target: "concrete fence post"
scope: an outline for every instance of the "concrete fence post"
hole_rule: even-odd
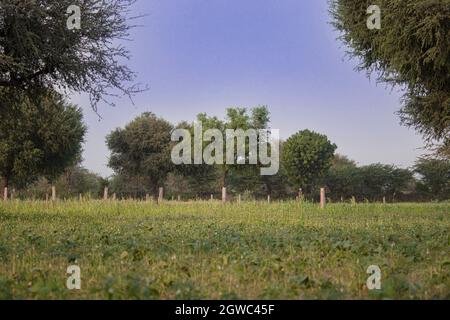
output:
[[[52,194],[51,197],[52,201],[56,201],[56,187],[53,185],[52,184],[51,190]]]
[[[320,191],[320,208],[323,209],[325,208],[326,203],[326,199],[325,188],[321,188]]]
[[[158,203],[162,203],[163,201],[164,195],[164,191],[163,187],[160,187],[159,190],[158,199]]]
[[[227,201],[227,189],[228,188],[224,187],[222,189],[222,203],[226,203]]]

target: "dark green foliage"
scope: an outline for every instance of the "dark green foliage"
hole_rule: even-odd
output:
[[[169,122],[150,113],[144,113],[131,122],[123,129],[117,129],[107,136],[107,145],[111,152],[111,156],[109,161],[109,165],[116,173],[128,178],[139,179],[139,185],[144,186],[155,195],[158,187],[162,185],[167,175],[172,168],[172,163],[170,155],[172,146],[171,139],[171,134],[173,127]]]
[[[60,94],[49,92],[40,96],[36,101],[32,101],[14,89],[1,89],[0,98],[4,95],[15,96],[15,102],[0,110],[0,122],[2,126],[0,133],[0,174],[4,180],[4,186],[11,182],[16,186],[22,186],[35,180],[41,175],[51,180],[63,173],[65,169],[79,161],[82,149],[82,144],[86,130],[81,110],[77,107],[66,103]]]
[[[403,104],[400,114],[403,123],[416,129],[426,137],[429,142],[436,141],[446,142],[447,149],[450,135],[450,2],[446,0],[379,0],[375,1],[347,0],[330,0],[332,18],[334,27],[342,34],[340,38],[349,48],[349,56],[358,58],[360,62],[358,69],[377,74],[379,81],[406,88]],[[381,12],[382,25],[381,30],[369,30],[366,25],[367,17],[366,9],[372,4],[379,5]]]
[[[375,164],[359,167],[352,161],[343,156],[337,155],[332,166],[328,171],[323,182],[329,190],[329,197],[335,200],[347,200],[353,197],[358,200],[382,201],[383,197],[390,201],[395,201],[397,196],[399,196],[406,192],[412,192],[414,179],[411,171],[407,169],[402,169],[391,165]]]
[[[326,136],[305,129],[290,137],[283,145],[283,153],[282,158],[284,167],[291,183],[295,186],[301,187],[310,193],[313,187],[326,172],[330,167],[332,163],[334,153],[337,147],[336,145],[330,142]]]
[[[90,196],[93,198],[97,198],[103,191],[103,186],[104,180],[99,176],[93,173],[79,165],[77,165],[67,169],[60,177],[53,182],[56,188],[59,198],[63,199],[66,198],[78,198],[80,194],[84,196]],[[50,184],[48,180],[44,178],[40,178],[39,180],[23,190],[19,190],[18,195],[19,197],[43,199],[50,193]]]
[[[108,93],[122,93],[128,96],[139,90],[135,85],[124,86],[134,80],[134,73],[120,62],[130,57],[127,50],[118,44],[116,40],[129,38],[129,9],[135,0],[110,0],[98,1],[70,0],[45,0],[33,1],[11,0],[0,0],[0,87],[26,88],[28,93],[33,93],[29,89],[44,87],[50,89],[57,88],[89,93],[93,107]],[[70,14],[66,13],[70,5],[78,5],[81,10],[81,29],[68,30],[67,23]]]
[[[415,163],[414,171],[419,175],[420,179],[416,187],[418,192],[426,197],[426,198],[439,200],[450,199],[450,160],[426,159],[420,159]]]
[[[238,188],[233,188],[235,187],[232,183],[240,184],[245,181],[240,180],[239,182],[235,179],[237,176],[248,177],[247,182],[252,184],[259,183],[259,171],[260,165],[249,165],[247,160],[247,165],[230,164],[226,163],[226,153],[224,149],[224,164],[212,166],[204,165],[186,165],[178,166],[178,171],[185,176],[192,180],[193,184],[205,185],[206,181],[212,179],[219,179],[219,187],[226,186],[237,190],[242,189],[242,185]],[[221,120],[216,117],[209,117],[206,113],[202,113],[197,116],[197,121],[202,124],[203,132],[209,129],[219,129],[223,134],[223,140],[225,145],[227,139],[225,134],[227,129],[235,130],[240,129],[244,130],[253,129],[257,130],[262,129],[267,129],[270,119],[270,113],[265,105],[249,110],[245,108],[229,108],[225,111],[227,115],[225,120]],[[189,129],[193,136],[193,126],[186,123],[182,123],[177,127]],[[250,154],[248,141],[245,148],[246,155]],[[237,150],[235,147],[235,163],[237,163]],[[204,149],[210,142],[204,141],[203,145]],[[233,181],[228,179],[232,176],[234,177]]]

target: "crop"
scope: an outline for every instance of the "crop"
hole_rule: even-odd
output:
[[[450,203],[410,204],[331,204],[321,211],[316,204],[291,202],[247,202],[223,205],[218,202],[168,202],[161,205],[135,201],[63,201],[59,202],[13,201],[0,204],[0,299],[316,299],[450,299]],[[382,290],[367,290],[367,267],[378,264],[382,272]],[[71,264],[81,267],[81,290],[66,289],[67,269]]]

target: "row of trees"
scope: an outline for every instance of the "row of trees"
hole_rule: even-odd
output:
[[[344,156],[335,155],[336,146],[326,136],[307,130],[300,131],[281,143],[280,161],[281,165],[278,174],[271,176],[263,176],[259,174],[260,163],[252,165],[220,164],[175,165],[171,162],[170,151],[174,145],[170,135],[175,128],[188,128],[193,135],[193,125],[183,122],[175,126],[151,113],[144,113],[126,126],[112,132],[106,139],[111,152],[109,165],[116,172],[110,181],[110,190],[121,196],[143,197],[147,194],[156,195],[158,186],[165,186],[168,194],[173,196],[184,195],[192,198],[196,197],[207,198],[212,194],[218,193],[225,185],[232,194],[244,194],[250,197],[264,197],[269,194],[277,198],[293,197],[301,187],[306,197],[315,198],[319,187],[326,186],[329,191],[329,196],[335,200],[355,198],[361,200],[365,199],[375,201],[385,198],[390,201],[406,199],[450,199],[450,161],[435,159],[420,159],[412,170],[398,168],[392,165],[375,164],[361,167]],[[203,123],[203,130],[218,128],[225,137],[225,129],[250,128],[269,128],[270,114],[266,107],[258,107],[253,109],[235,108],[228,109],[224,120],[209,116],[204,113],[198,115],[197,120]],[[208,146],[204,142],[203,149]],[[236,158],[237,147],[234,151]]]
[[[174,144],[170,136],[175,128],[188,128],[193,135],[193,125],[183,122],[175,126],[151,113],[144,113],[125,127],[114,130],[107,138],[107,144],[111,151],[109,166],[116,172],[111,178],[105,179],[79,166],[82,140],[85,132],[80,110],[64,102],[60,96],[52,96],[38,105],[19,108],[24,114],[16,118],[9,115],[8,130],[2,132],[1,172],[10,173],[3,178],[24,197],[42,198],[49,193],[50,185],[55,185],[61,198],[69,198],[89,195],[94,198],[101,197],[105,186],[119,197],[143,198],[147,194],[156,195],[158,187],[164,186],[169,197],[181,195],[187,198],[209,198],[212,193],[218,196],[222,186],[226,186],[231,194],[240,194],[246,198],[256,198],[270,195],[274,198],[294,198],[301,187],[305,196],[311,199],[318,197],[319,187],[328,188],[328,197],[335,201],[353,199],[360,200],[379,201],[384,198],[389,201],[404,200],[444,200],[450,198],[450,160],[420,158],[412,169],[403,169],[390,165],[376,164],[361,166],[344,156],[335,153],[336,147],[326,136],[307,130],[300,131],[280,143],[280,171],[274,176],[261,176],[259,170],[262,164],[248,165],[227,164],[219,165],[174,165],[169,155]],[[270,116],[266,106],[252,109],[232,108],[227,110],[227,118],[223,120],[203,114],[198,115],[197,120],[205,124],[203,130],[217,126],[225,136],[226,128],[269,128]],[[15,143],[18,139],[26,142],[22,144]]]

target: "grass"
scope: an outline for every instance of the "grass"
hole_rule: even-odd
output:
[[[0,204],[0,299],[316,299],[450,299],[450,204],[332,204],[322,211],[312,204],[299,205],[295,202],[229,204],[225,206],[215,202],[169,203],[159,206],[133,201],[111,202],[96,201],[55,203],[15,201]],[[81,267],[82,290],[69,291],[66,287],[67,267],[74,264]],[[378,265],[382,271],[382,289],[369,291],[366,286],[368,275],[366,271],[369,265]]]

